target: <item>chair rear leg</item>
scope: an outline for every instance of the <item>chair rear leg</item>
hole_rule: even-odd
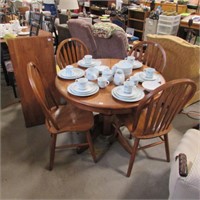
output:
[[[135,139],[131,155],[129,162],[129,164],[127,172],[127,177],[130,177],[134,162],[138,147],[140,139],[135,138]]]
[[[53,168],[54,163],[55,151],[56,144],[57,134],[52,134],[51,137],[50,152],[50,157],[49,170],[51,171]]]
[[[87,140],[89,145],[89,149],[93,158],[94,162],[96,162],[96,156],[94,147],[90,132],[88,131],[86,134]]]
[[[168,134],[166,134],[165,136],[164,134],[165,148],[166,154],[167,162],[170,162],[170,158],[169,145],[168,138]]]

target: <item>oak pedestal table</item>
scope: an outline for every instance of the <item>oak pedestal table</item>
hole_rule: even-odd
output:
[[[107,87],[102,89],[100,88],[98,92],[95,94],[90,96],[84,97],[75,96],[71,94],[67,91],[67,87],[72,83],[75,81],[73,80],[68,80],[62,79],[57,76],[55,80],[55,83],[56,87],[61,94],[65,97],[67,101],[80,108],[84,110],[100,113],[103,117],[103,133],[101,133],[105,136],[110,136],[112,135],[111,131],[112,116],[116,114],[124,114],[128,113],[133,112],[135,108],[137,108],[139,101],[135,102],[125,102],[115,99],[112,95],[112,89],[116,87],[112,81]],[[111,58],[107,59],[96,59],[100,61],[101,61],[101,65],[105,65],[111,68],[112,68],[112,66],[120,61],[120,59],[114,59]],[[132,76],[134,73],[143,71],[146,66],[142,66],[141,68],[132,70]],[[164,78],[159,74],[161,84],[165,82]],[[82,69],[85,69],[81,67],[76,63],[72,65],[75,67],[78,67]],[[139,83],[139,87],[141,87],[142,89],[142,87]],[[96,83],[96,79],[94,82]]]

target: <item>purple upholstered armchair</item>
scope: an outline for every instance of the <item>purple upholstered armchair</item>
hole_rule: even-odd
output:
[[[68,25],[71,36],[77,38],[81,40],[85,43],[88,48],[90,54],[95,58],[116,58],[123,59],[127,56],[128,46],[128,41],[126,35],[126,34],[123,29],[122,29],[116,25],[111,23],[97,23],[93,25],[82,19],[71,19],[68,21]]]

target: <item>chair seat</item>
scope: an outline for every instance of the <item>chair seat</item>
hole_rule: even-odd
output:
[[[165,130],[165,134],[164,132],[158,132],[152,136],[152,134],[141,135],[140,133],[143,132],[145,123],[145,112],[143,112],[140,116],[140,118],[139,118],[137,127],[133,132],[132,131],[134,127],[133,126],[133,121],[135,117],[133,113],[124,115],[118,115],[117,117],[120,122],[125,126],[127,127],[130,132],[131,132],[133,133],[132,134],[135,138],[144,139],[148,139],[161,136],[162,135],[167,134],[172,128],[172,126],[169,126],[169,128]],[[151,131],[152,133],[152,130]]]
[[[56,134],[64,132],[78,131],[84,131],[82,132],[89,130],[93,125],[93,115],[91,112],[87,111],[80,110],[80,109],[70,104],[66,104],[68,105],[63,105],[56,109],[52,109],[52,116],[54,117],[57,124],[59,128],[59,130],[55,130],[57,129],[53,126],[49,126],[49,124],[47,121],[46,124],[51,134]],[[70,123],[70,127],[69,125]]]

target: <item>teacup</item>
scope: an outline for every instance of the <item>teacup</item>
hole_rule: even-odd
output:
[[[139,86],[138,85],[139,80],[138,77],[134,76],[131,76],[129,79],[129,81],[133,82],[135,86]]]
[[[131,81],[125,81],[124,84],[124,93],[131,94],[133,90],[133,89],[135,86],[135,84]]]
[[[92,55],[85,55],[83,59],[85,63],[85,64],[90,65],[92,62]]]
[[[149,67],[144,69],[145,75],[145,77],[150,79],[153,78],[153,77],[155,70],[156,69],[152,68]]]
[[[135,57],[133,56],[129,56],[125,59],[130,63],[133,63],[135,61]]]
[[[86,78],[89,80],[96,80],[98,78],[99,74],[99,70],[95,68],[90,68],[86,69],[85,73],[86,71]]]
[[[75,81],[78,87],[78,89],[83,90],[87,89],[88,81],[88,79],[86,78],[78,78],[80,79],[76,79]]]
[[[100,88],[105,88],[110,82],[104,77],[99,77],[97,80],[98,84]]]
[[[73,71],[74,67],[71,65],[67,65],[65,68],[66,75],[69,76],[73,76]]]

